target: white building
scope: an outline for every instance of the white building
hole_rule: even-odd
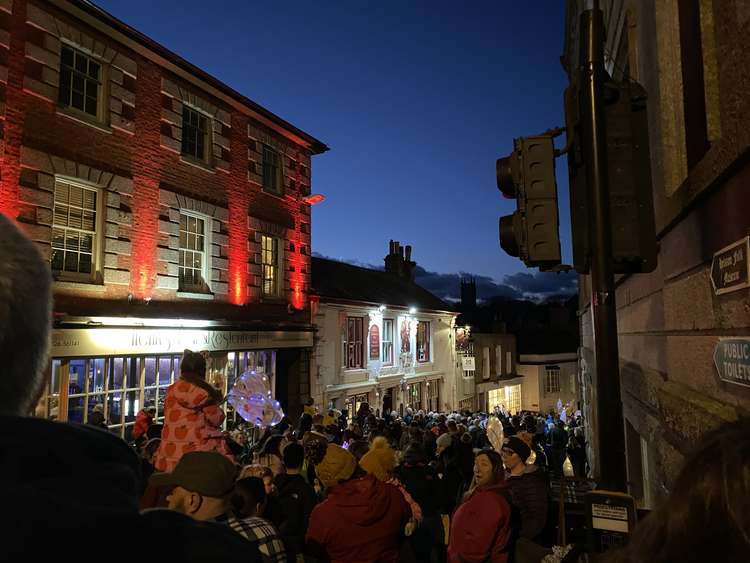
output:
[[[564,406],[571,405],[575,411],[578,407],[577,361],[577,353],[560,353],[556,354],[544,354],[520,355],[515,367],[521,378],[521,403],[524,410],[547,412],[555,408],[559,400]]]
[[[406,407],[436,411],[452,410],[457,407],[455,336],[454,332],[456,313],[448,310],[449,306],[413,281],[414,262],[410,262],[410,247],[406,248],[406,256],[399,244],[392,242],[385,271],[369,269],[316,257],[312,259],[313,289],[319,300],[313,319],[316,331],[310,378],[311,395],[318,407],[347,409],[351,417],[364,401],[382,413],[394,410],[402,413]]]

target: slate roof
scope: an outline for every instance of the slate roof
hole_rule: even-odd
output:
[[[345,263],[312,256],[312,293],[319,296],[322,301],[350,301],[391,306],[414,307],[420,310],[443,311],[451,311],[451,307],[428,291],[415,283],[388,272],[360,267]]]

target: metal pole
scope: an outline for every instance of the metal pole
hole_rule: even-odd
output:
[[[595,2],[594,9],[583,12],[581,19],[582,41],[581,112],[583,135],[582,143],[587,182],[591,196],[592,243],[591,302],[593,318],[596,373],[594,414],[601,488],[627,492],[624,428],[620,384],[614,277],[611,260],[612,244],[607,169],[606,127],[603,104],[603,84],[606,77],[603,55],[604,31],[603,14]]]

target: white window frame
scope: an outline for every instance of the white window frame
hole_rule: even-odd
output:
[[[417,363],[428,363],[432,361],[431,347],[432,343],[431,332],[431,322],[428,320],[419,320],[417,322],[415,339],[416,347],[415,354]],[[426,325],[426,329],[425,336],[427,341],[426,352],[426,356],[424,359],[420,359],[419,343],[419,329],[422,324]]]
[[[282,264],[283,240],[279,237],[270,234],[262,233],[260,243],[261,247],[260,251],[261,279],[261,294],[262,298],[271,299],[276,299],[282,297],[283,287],[283,271]],[[267,264],[264,260],[266,252],[264,248],[264,239],[269,239],[275,243],[276,253],[276,260],[275,264]],[[273,283],[274,285],[271,292],[266,292],[266,266],[273,266],[275,271]]]
[[[345,370],[365,369],[365,354],[365,321],[364,317],[356,315],[347,315],[345,322],[342,341],[343,359],[342,364]],[[356,325],[359,324],[359,332],[360,340],[349,341],[349,325],[351,320],[354,324],[356,333]],[[354,361],[349,361],[352,356],[349,349],[352,346],[352,353],[354,357]],[[360,361],[355,361],[358,355]]]
[[[179,254],[178,261],[178,291],[181,293],[191,293],[198,294],[211,292],[210,276],[211,270],[210,262],[211,260],[211,251],[212,217],[207,215],[190,210],[184,209],[180,209],[180,216],[184,216],[202,220],[204,225],[204,244],[202,270],[202,274],[204,285],[200,287],[196,286],[183,286],[179,271],[185,267],[181,265],[182,251],[200,252],[192,249],[184,248],[180,244],[178,250]]]
[[[394,332],[395,320],[391,318],[383,318],[383,329],[381,351],[383,365],[390,366],[394,364]],[[386,328],[386,323],[389,323],[390,327],[390,333]],[[388,349],[391,352],[388,354]]]
[[[50,241],[51,255],[54,250],[52,243],[55,228],[67,230],[71,227],[56,226],[54,220],[56,203],[55,194],[58,183],[64,183],[79,188],[95,192],[97,201],[95,207],[94,228],[92,240],[92,260],[91,273],[70,272],[63,270],[52,270],[56,280],[86,283],[95,283],[100,280],[100,274],[102,265],[101,254],[103,230],[103,224],[102,211],[104,207],[102,202],[105,195],[103,188],[83,181],[79,179],[56,174],[53,192],[53,204],[52,237]],[[92,232],[73,228],[72,230],[83,232]]]
[[[69,103],[63,103],[60,97],[62,89],[62,78],[58,90],[57,105],[64,111],[83,118],[87,120],[93,120],[96,122],[104,123],[107,117],[106,98],[105,93],[108,80],[108,64],[101,59],[80,46],[67,41],[61,41],[59,69],[60,77],[62,77],[63,66],[62,57],[62,49],[66,48],[73,51],[74,63],[76,54],[85,57],[99,65],[100,70],[97,87],[97,109],[96,114],[92,114],[82,109],[77,108],[72,105],[72,97]],[[72,76],[81,71],[73,69],[70,88],[72,89]]]
[[[561,368],[554,366],[545,366],[545,372],[544,383],[545,395],[556,393],[560,393],[561,388],[560,386]]]

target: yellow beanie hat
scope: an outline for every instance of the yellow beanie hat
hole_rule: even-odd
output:
[[[369,451],[364,455],[360,461],[360,467],[368,473],[374,475],[379,481],[387,481],[390,477],[396,463],[396,457],[387,440],[383,437],[376,437],[372,444]]]
[[[316,475],[327,489],[337,484],[350,478],[355,472],[357,465],[356,461],[353,455],[345,449],[335,444],[328,444],[324,458],[315,468]]]

